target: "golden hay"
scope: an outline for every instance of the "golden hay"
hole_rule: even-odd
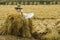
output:
[[[32,27],[32,21],[33,20],[29,19],[28,20],[23,17],[18,13],[13,14],[12,12],[12,14],[8,14],[8,15],[5,22],[6,32],[6,34],[15,35],[19,35],[24,37],[31,37],[31,33],[32,29],[31,31]],[[29,35],[30,36],[28,36],[28,35]]]
[[[17,14],[15,14],[11,13],[13,14],[8,14],[5,24],[6,26],[6,30],[7,34],[15,34],[15,35],[17,34],[20,35],[18,34],[21,28],[22,26],[23,28],[24,19],[21,15]]]
[[[46,40],[60,40],[60,21],[59,23],[60,19],[59,21],[56,19],[43,19],[45,20],[40,19],[38,20],[33,20],[33,37],[37,39]],[[42,31],[41,32],[41,30],[42,30]]]

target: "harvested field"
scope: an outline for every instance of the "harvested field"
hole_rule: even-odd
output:
[[[20,7],[22,7],[24,12],[34,12],[36,17],[41,18],[60,18],[59,14],[60,16],[60,12],[59,8],[60,10],[60,5],[23,5]],[[11,13],[15,13],[17,11],[13,8],[17,6],[15,5],[7,5],[3,6],[5,5],[0,5],[0,13],[2,13],[6,14]],[[2,12],[2,10],[3,10],[3,11]],[[1,15],[3,14],[0,14]]]
[[[35,33],[36,32],[37,34],[36,35],[39,35],[38,37],[40,37],[41,38],[41,40],[60,40],[60,5],[22,5],[21,7],[23,8],[23,12],[29,13],[28,12],[34,12],[35,15],[34,16],[35,19],[32,19],[33,26],[32,27],[33,27],[33,30],[32,33]],[[14,7],[16,7],[16,5],[0,5],[0,30],[2,30],[4,28],[2,27],[3,26],[8,14],[10,14],[10,13],[20,13],[15,10]],[[23,37],[22,40],[34,40],[34,39],[24,39]],[[12,39],[9,40],[14,40],[16,37],[12,37]],[[9,38],[6,39],[7,40],[12,36],[9,35]],[[5,36],[1,36],[1,37],[5,38]],[[16,40],[21,40],[21,39],[16,39]],[[2,39],[2,40],[5,40],[5,39]],[[39,34],[40,34],[40,35]],[[8,36],[7,36],[8,37]],[[40,36],[41,36],[41,37]]]

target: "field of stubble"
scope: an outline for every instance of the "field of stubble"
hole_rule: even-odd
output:
[[[33,19],[33,32],[42,33],[46,32],[46,28],[48,28],[50,30],[48,32],[46,35],[42,35],[42,40],[60,40],[60,36],[59,35],[60,35],[59,31],[60,32],[60,19],[59,18],[60,18],[60,5],[22,5],[21,7],[23,8],[23,12],[27,12],[28,13],[28,12],[34,12],[35,15],[34,16],[35,18],[49,18],[49,19]],[[0,30],[1,30],[2,26],[7,16],[9,13],[17,13],[17,11],[13,8],[16,7],[16,5],[0,5]],[[55,19],[51,19],[51,18],[55,18]],[[57,19],[56,19],[57,18]],[[2,37],[2,36],[1,36]],[[5,38],[5,37],[4,37]],[[4,40],[5,40],[5,39]]]

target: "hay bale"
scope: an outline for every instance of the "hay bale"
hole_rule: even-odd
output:
[[[26,37],[31,37],[32,29],[32,20],[30,19],[26,19],[25,27],[23,27],[24,33],[23,31],[23,36]]]
[[[11,13],[13,14],[8,14],[6,21],[5,20],[6,32],[8,34],[12,34],[17,35],[18,34],[19,35],[20,34],[19,30],[20,32],[21,26],[22,28],[25,20],[22,16],[18,14],[15,14]]]
[[[16,14],[12,13],[12,14],[8,14],[8,15],[5,22],[6,32],[5,31],[6,34],[17,35],[21,36],[26,37],[31,37],[31,31],[32,27],[31,29],[32,25],[31,26],[32,22],[30,19],[28,21],[23,17],[19,14],[15,13]],[[28,36],[28,35],[29,35],[30,36]]]

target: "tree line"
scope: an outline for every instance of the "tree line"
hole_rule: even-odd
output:
[[[3,2],[0,2],[0,5],[15,5],[19,4],[26,5],[49,5],[60,4],[60,1],[11,1],[5,2],[7,1]]]

